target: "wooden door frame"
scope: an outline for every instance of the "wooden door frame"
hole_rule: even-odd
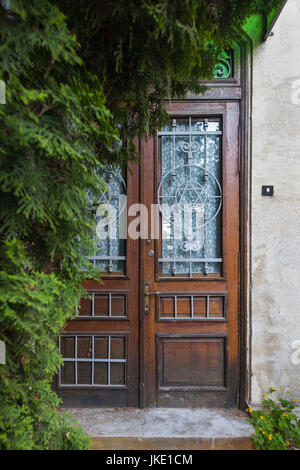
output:
[[[239,195],[240,211],[239,268],[239,346],[238,350],[239,360],[239,392],[238,403],[240,409],[244,409],[247,403],[249,378],[248,373],[248,357],[247,353],[248,335],[248,249],[249,245],[248,236],[248,222],[250,218],[249,203],[249,160],[251,136],[250,132],[251,86],[251,73],[252,43],[249,37],[243,33],[242,39],[237,40],[235,50],[236,54],[234,79],[227,80],[222,82],[218,81],[209,84],[210,88],[205,94],[198,96],[189,94],[186,99],[187,103],[197,100],[213,102],[239,99],[240,105],[239,138]],[[139,406],[144,409],[146,405],[144,385],[145,381],[144,354],[145,335],[144,322],[144,287],[143,283],[144,275],[144,264],[140,256],[140,365],[140,393]],[[144,187],[143,174],[140,168],[139,172],[140,188],[140,201],[144,199]],[[144,141],[139,141],[139,151],[143,154]],[[140,245],[147,242],[140,239]],[[139,253],[143,253],[142,245]],[[154,153],[154,138],[152,144]]]

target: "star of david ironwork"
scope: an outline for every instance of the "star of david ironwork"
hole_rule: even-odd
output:
[[[194,208],[199,204],[203,204],[205,197],[205,188],[200,184],[193,181],[189,180],[179,188],[176,192],[176,200],[179,206],[183,209],[185,205],[191,206]]]
[[[176,167],[167,173],[160,182],[158,189],[158,199],[161,212],[164,212],[162,205],[166,204],[174,210],[176,205],[181,212],[190,208],[193,212],[202,211],[207,200],[214,199],[218,199],[219,203],[216,207],[214,212],[208,217],[204,217],[204,221],[203,226],[208,224],[214,220],[220,210],[222,202],[222,192],[220,184],[215,176],[208,170],[195,163],[190,163]],[[180,183],[180,175],[185,176],[185,181],[178,187]],[[178,176],[176,179],[172,178],[174,170]],[[177,225],[174,221],[170,220],[172,225]],[[209,186],[207,181],[210,181]]]

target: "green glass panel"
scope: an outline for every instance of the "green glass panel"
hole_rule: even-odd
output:
[[[225,51],[220,54],[219,59],[219,61],[215,68],[215,79],[225,79],[232,78],[233,76],[233,50],[228,50],[230,51]]]

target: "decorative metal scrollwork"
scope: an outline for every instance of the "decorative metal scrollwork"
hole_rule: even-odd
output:
[[[120,172],[109,171],[107,179],[106,184],[107,189],[102,192],[99,199],[99,204],[106,204],[115,205],[115,201],[118,199],[121,194],[126,194],[126,184]],[[120,216],[121,212],[124,210],[125,206],[123,205],[118,209],[117,216]]]
[[[105,170],[98,175],[104,179],[106,186],[97,202],[96,221],[96,241],[97,251],[93,254],[95,255],[87,258],[96,266],[100,269],[108,272],[119,271],[123,271],[124,267],[124,263],[126,259],[124,255],[124,241],[119,239],[119,231],[120,217],[126,208],[126,183],[120,171]]]
[[[206,201],[210,199],[219,199],[219,203],[214,213],[207,218],[204,217],[204,220],[202,224],[198,225],[199,228],[212,222],[217,216],[221,208],[222,202],[222,191],[220,183],[217,179],[211,172],[197,164],[190,163],[185,165],[179,166],[172,170],[163,177],[158,188],[158,198],[160,210],[164,214],[164,207],[163,209],[164,200],[167,200],[167,206],[176,205],[180,211],[188,210],[190,209],[196,212],[200,210],[204,207]],[[181,184],[171,178],[175,169],[176,174],[182,173],[185,174],[187,173],[186,177]],[[208,192],[205,184],[209,178],[211,179],[212,185],[216,190],[214,194]],[[164,197],[164,185],[167,185],[169,194]],[[170,195],[170,190],[174,194]]]
[[[200,243],[198,240],[194,240],[190,241],[184,241],[182,244],[182,249],[184,252],[191,251],[197,251],[201,248]]]
[[[188,163],[191,163],[193,159],[193,153],[199,151],[200,148],[199,143],[195,142],[191,142],[191,143],[184,142],[181,147],[183,152],[189,153],[188,154]]]
[[[220,140],[222,133],[219,119],[197,119],[190,117],[177,122],[174,118],[169,126],[158,134],[162,137],[162,171],[161,180],[157,189],[157,198],[162,218],[162,257],[158,260],[162,265],[162,273],[175,275],[181,273],[191,276],[195,273],[220,273],[220,264],[223,260],[220,256],[220,225],[218,217],[222,204],[222,189],[218,178],[221,173],[220,160]]]
[[[231,50],[229,51],[224,51],[219,57],[219,61],[215,68],[215,79],[224,79],[231,78],[233,75],[233,51]]]

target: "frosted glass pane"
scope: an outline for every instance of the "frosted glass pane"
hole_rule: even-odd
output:
[[[120,195],[126,195],[126,183],[121,173],[109,171],[103,168],[101,175],[105,182],[107,187],[107,191],[103,191],[99,199],[99,209],[95,218],[95,236],[96,250],[93,257],[89,258],[92,263],[103,272],[125,272],[125,240],[119,238],[120,220],[120,215],[125,209],[125,199],[120,199]],[[111,217],[109,220],[108,215]]]
[[[162,274],[179,274],[189,275],[198,274],[221,273],[221,208],[222,198],[221,179],[220,120],[190,119],[187,124],[180,122],[177,129],[177,122],[173,120],[161,133],[161,181],[158,191],[158,196],[162,214]]]

